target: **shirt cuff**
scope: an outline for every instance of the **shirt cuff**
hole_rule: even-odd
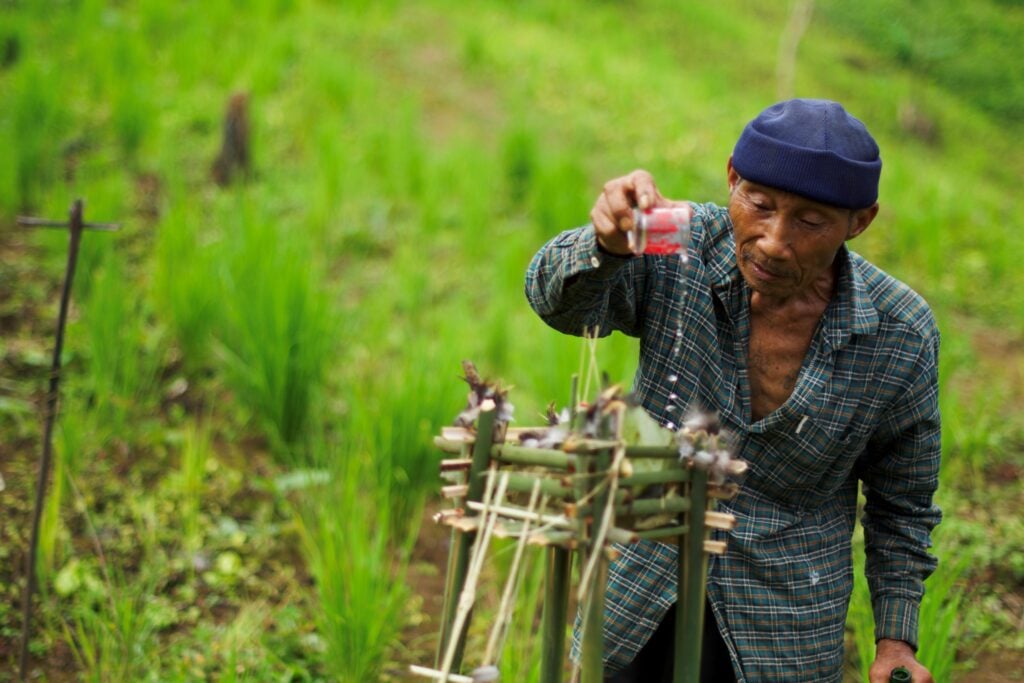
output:
[[[875,640],[889,639],[907,642],[915,652],[918,648],[919,606],[919,602],[898,598],[883,598],[876,601],[873,607],[875,622]]]
[[[610,280],[615,278],[623,268],[634,258],[632,255],[620,256],[601,249],[597,240],[595,231],[592,225],[587,225],[574,232],[565,233],[562,239],[556,240],[555,246],[570,249],[572,257],[569,261],[572,274],[578,274],[587,273],[590,280]]]

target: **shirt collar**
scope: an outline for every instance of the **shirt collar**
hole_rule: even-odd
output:
[[[868,335],[876,333],[879,323],[878,314],[869,294],[866,283],[857,265],[861,257],[848,249],[844,243],[837,255],[839,266],[839,278],[834,297],[825,314],[823,329],[826,340],[833,349],[838,350],[848,343],[853,334]]]
[[[844,243],[837,254],[839,265],[839,277],[833,299],[826,311],[822,323],[822,331],[826,342],[834,351],[843,348],[854,334],[867,335],[875,333],[879,323],[878,313],[869,295],[865,281],[856,263],[861,257],[848,249]],[[729,228],[728,239],[721,240],[711,252],[707,264],[709,279],[715,289],[726,289],[735,283],[739,285],[742,277],[736,262],[736,251],[731,222],[726,215]]]

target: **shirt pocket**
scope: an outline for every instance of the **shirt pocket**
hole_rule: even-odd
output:
[[[838,425],[814,416],[800,416],[757,439],[757,447],[750,457],[752,470],[748,482],[763,493],[779,501],[798,508],[815,508],[842,486],[849,476],[867,441],[869,430],[855,422]]]

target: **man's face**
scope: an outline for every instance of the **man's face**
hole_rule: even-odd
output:
[[[832,267],[836,254],[844,241],[862,233],[877,213],[877,204],[867,209],[853,211],[824,204],[790,193],[740,178],[729,162],[730,201],[728,207],[734,227],[738,268],[752,290],[762,295],[782,300],[811,292],[817,282],[831,285]]]

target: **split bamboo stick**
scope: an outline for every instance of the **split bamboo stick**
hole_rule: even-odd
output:
[[[707,472],[694,468],[689,488],[690,509],[687,516],[689,532],[679,538],[677,570],[677,595],[675,659],[673,677],[674,683],[700,683],[700,665],[702,648],[706,571],[707,563],[704,544],[706,535],[705,526],[705,515],[707,503]]]
[[[473,540],[474,532],[462,532],[453,528],[450,550],[448,579],[446,583],[441,634],[436,655],[436,666],[440,667],[442,657],[447,650],[451,640],[456,638],[457,642],[453,663],[453,668],[458,668],[461,662],[464,643],[464,633],[453,633],[452,628],[455,620],[458,597],[462,591],[466,578],[469,562],[469,553]],[[482,406],[477,422],[477,432],[472,451],[472,463],[468,477],[467,504],[480,501],[483,491],[484,481],[481,475],[487,468],[490,460],[490,448],[494,433],[496,407],[493,401],[488,401],[489,405]]]
[[[452,683],[476,683],[472,677],[450,673],[446,675],[441,671],[436,669],[415,665],[409,667],[410,672],[415,675],[429,678],[433,680],[446,680]]]

